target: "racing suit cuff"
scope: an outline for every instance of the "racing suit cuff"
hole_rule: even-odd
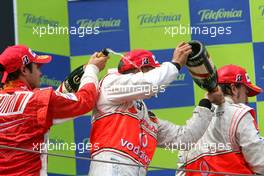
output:
[[[199,103],[199,106],[207,108],[210,110],[212,109],[212,104],[208,99],[204,98],[205,99],[201,99]]]
[[[92,69],[95,74],[98,75],[99,71],[99,69],[96,65],[92,64],[88,64],[85,69],[85,72],[88,70]]]
[[[85,68],[83,76],[82,76],[80,85],[79,89],[81,89],[82,86],[88,83],[94,83],[97,88],[98,86],[98,79],[97,75],[99,72],[99,70],[97,66],[92,64],[88,64]]]
[[[181,65],[179,63],[173,62],[172,63],[175,67],[176,65],[176,67],[178,70],[179,72],[181,69]]]
[[[206,119],[208,123],[209,122],[211,121],[214,114],[209,108],[201,106],[196,106],[194,110],[194,114],[195,112],[199,114],[198,117],[204,120]]]

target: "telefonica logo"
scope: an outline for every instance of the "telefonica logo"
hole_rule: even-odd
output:
[[[264,5],[260,6],[259,7],[259,8],[261,16],[263,16],[264,18]]]
[[[169,85],[169,87],[178,87],[187,86],[191,83],[185,82],[186,74],[184,73],[180,73],[182,74],[178,74],[175,79],[175,82],[174,83]]]
[[[28,13],[24,13],[23,15],[25,18],[25,23],[27,24],[42,25],[46,25],[44,26],[48,25],[54,27],[59,26],[59,21],[53,20],[54,19],[49,19],[43,16],[36,16],[32,14]]]
[[[121,25],[121,21],[120,19],[108,18],[109,19],[102,18],[98,18],[94,20],[92,19],[80,19],[76,21],[78,22],[76,22],[79,27],[87,28],[89,27],[96,28],[94,27],[105,28],[113,28],[120,27]]]
[[[200,21],[202,22],[212,20],[216,20],[214,21],[221,20],[226,20],[230,19],[232,20],[240,18],[242,18],[243,11],[241,10],[234,10],[236,9],[227,10],[223,8],[216,10],[207,9],[203,9],[198,11],[198,15],[200,16]]]
[[[153,25],[154,23],[154,25],[158,23],[171,22],[176,22],[181,20],[181,14],[169,14],[159,13],[157,14],[141,14],[137,16],[137,18],[139,21],[139,23],[141,26],[147,24]]]
[[[184,81],[185,79],[185,73],[181,73],[183,74],[179,74],[177,75],[175,80],[178,81]]]
[[[60,86],[61,82],[60,80],[53,79],[49,79],[47,75],[43,75],[41,78],[41,84],[43,85],[47,85],[51,86],[58,87]]]

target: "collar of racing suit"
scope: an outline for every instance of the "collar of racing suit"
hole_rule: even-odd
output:
[[[225,98],[225,103],[234,104],[234,102],[232,98],[230,97],[232,96],[227,96],[223,97]],[[214,104],[211,105],[213,105],[212,110],[212,111],[216,111],[215,110],[218,106]]]
[[[32,90],[31,87],[29,87],[24,81],[18,80],[14,80],[16,81],[10,81],[4,85],[3,91],[7,93],[11,93],[17,91],[17,90],[28,91]]]
[[[234,102],[232,98],[230,97],[232,96],[225,96],[225,101],[231,104],[235,103]]]

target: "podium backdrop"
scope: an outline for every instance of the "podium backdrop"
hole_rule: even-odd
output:
[[[151,50],[160,62],[169,61],[172,56],[173,50],[180,41],[199,40],[206,45],[214,63],[218,67],[228,64],[236,64],[246,68],[252,82],[264,88],[264,0],[159,0],[155,1],[147,0],[93,0],[81,1],[51,0],[17,0],[16,9],[18,43],[27,45],[38,53],[47,53],[53,55],[53,63],[43,66],[42,86],[52,86],[56,88],[69,72],[78,66],[87,62],[89,55],[104,48],[110,48],[118,52],[124,53],[135,48],[141,48]],[[172,84],[164,93],[160,93],[157,98],[153,98],[146,101],[148,107],[154,111],[158,117],[168,120],[182,126],[190,116],[195,106],[205,93],[194,84],[186,68],[184,68]],[[50,134],[50,148],[49,152],[74,156],[89,157],[89,150],[82,150],[82,144],[89,144],[90,126],[90,113],[80,118],[52,127]],[[56,174],[81,175],[88,174],[89,162],[84,160],[67,159],[58,157],[49,157],[49,173]],[[177,164],[177,152],[167,151],[163,149],[157,149],[151,164],[153,166],[176,168]],[[260,130],[264,128],[264,93],[250,100],[250,106],[256,108]],[[150,169],[149,175],[173,175],[175,171],[163,170],[155,171]],[[111,55],[107,68],[116,67],[120,57]],[[71,147],[66,150],[51,149],[55,146],[62,143]],[[105,70],[100,76],[102,77],[106,72]]]

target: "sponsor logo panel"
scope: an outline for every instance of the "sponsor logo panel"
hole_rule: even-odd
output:
[[[183,67],[180,72],[172,83],[166,88],[162,92],[158,93],[156,98],[155,96],[150,99],[146,99],[145,101],[149,109],[168,108],[175,107],[188,106],[192,106],[194,103],[194,94],[193,81],[186,67]],[[173,50],[155,50],[151,52],[153,52],[157,60],[161,63],[165,61],[171,61]]]
[[[199,40],[207,44],[223,44],[245,42],[251,42],[251,33],[250,18],[249,1],[241,0],[240,4],[237,0],[223,0],[210,1],[202,0],[198,1],[192,0],[190,2],[190,13],[191,21],[192,39]]]
[[[41,79],[41,87],[45,87],[49,86],[54,87],[52,88],[56,90],[59,87],[61,83],[66,77],[70,72],[70,58],[65,56],[61,56],[52,54],[47,54],[52,56],[52,60],[51,62],[47,64],[43,64],[41,67],[42,76]],[[43,53],[37,52],[37,54],[41,55]],[[45,52],[44,54],[46,54]]]
[[[255,68],[256,84],[263,89],[264,89],[264,62],[263,57],[264,43],[255,43],[253,44],[254,50],[254,58]],[[257,101],[264,101],[264,93],[262,92],[261,94],[257,95]]]
[[[127,1],[119,1],[111,0],[106,2],[102,1],[97,3],[88,1],[68,2],[69,20],[69,26],[75,28],[78,35],[70,35],[70,40],[71,56],[74,56],[91,54],[96,51],[100,51],[104,48],[111,48],[116,51],[126,51],[130,49],[129,42],[128,16],[127,7]],[[99,14],[97,9],[108,9],[106,10],[101,10]],[[109,4],[111,4],[111,8],[109,8]]]
[[[188,1],[179,1],[181,0],[168,1],[167,0],[165,4],[163,1],[156,1],[152,3],[150,9],[149,1],[145,0],[128,1],[130,36],[130,43],[132,49],[138,48],[151,49],[149,50],[160,49],[174,48],[176,44],[183,40],[186,41],[190,40],[191,35],[186,33],[184,34],[176,35],[172,29],[176,28],[181,25],[184,26],[188,26],[190,22],[189,19]]]

